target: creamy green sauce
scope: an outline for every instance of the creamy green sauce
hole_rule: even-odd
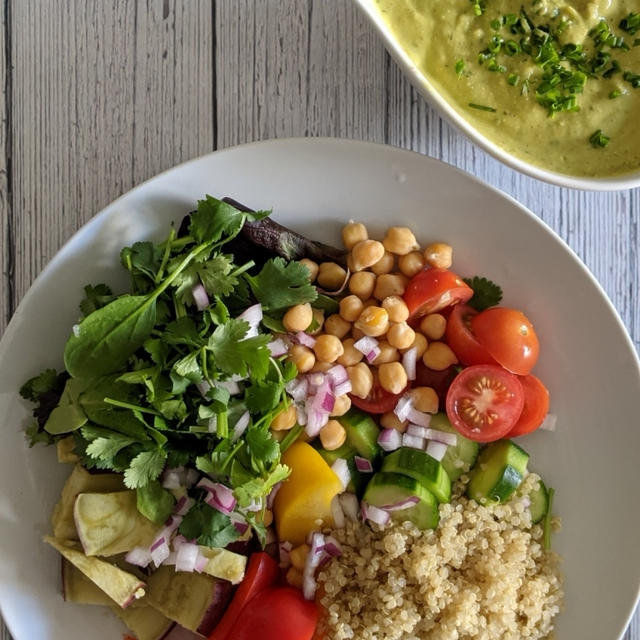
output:
[[[640,168],[640,90],[622,76],[625,71],[640,75],[640,45],[640,30],[634,35],[623,32],[618,23],[631,12],[640,12],[640,0],[483,0],[484,12],[479,16],[474,13],[474,2],[470,0],[372,0],[394,36],[413,62],[443,97],[477,130],[506,151],[530,163],[558,172],[581,176],[604,176],[624,173]],[[586,57],[591,60],[597,49],[591,31],[604,19],[614,35],[622,37],[629,50],[605,46],[600,49],[611,56],[605,67],[594,77],[588,77],[582,93],[575,94],[579,111],[561,111],[550,117],[548,109],[539,103],[535,93],[542,85],[543,68],[524,52],[509,56],[502,47],[495,57],[496,64],[504,71],[489,71],[487,62],[479,63],[479,53],[485,49],[493,36],[519,41],[522,35],[513,35],[505,25],[496,28],[496,21],[508,14],[519,14],[522,6],[535,26],[548,25],[558,50],[567,44],[581,44]],[[589,140],[598,129],[610,139],[606,147],[594,147]],[[602,73],[611,67],[613,59],[619,63],[621,70],[603,78]],[[487,107],[496,111],[473,108],[470,104]],[[560,64],[570,70],[571,64],[563,59]],[[621,93],[614,99],[609,98],[612,92]],[[514,81],[517,76],[517,86],[508,83]]]

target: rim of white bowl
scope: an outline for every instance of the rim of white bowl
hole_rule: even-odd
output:
[[[387,50],[414,86],[431,106],[436,109],[441,116],[473,142],[495,158],[511,168],[529,176],[560,187],[596,191],[615,191],[640,187],[640,169],[619,175],[596,177],[576,176],[548,170],[527,162],[507,152],[483,135],[456,111],[415,65],[408,55],[391,33],[380,14],[376,11],[371,0],[353,0],[374,27],[382,39]]]

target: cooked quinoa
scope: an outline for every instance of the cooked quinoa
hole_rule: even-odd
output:
[[[462,495],[467,479],[464,475],[456,485],[451,503],[440,505],[440,523],[436,530],[419,531],[412,523],[392,524],[382,530],[355,522],[333,533],[342,545],[342,555],[325,566],[319,575],[321,602],[326,613],[321,625],[326,640],[492,640],[551,637],[554,618],[561,608],[563,594],[557,554],[543,550],[543,526],[532,525],[525,498],[519,496],[504,505],[482,506]],[[535,474],[529,474],[523,483],[522,496],[540,480]]]

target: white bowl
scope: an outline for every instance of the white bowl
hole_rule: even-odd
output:
[[[628,189],[640,186],[640,167],[634,171],[620,175],[601,177],[580,177],[548,170],[524,161],[508,152],[480,133],[448,102],[416,66],[409,56],[392,34],[372,0],[353,0],[375,28],[381,37],[388,51],[415,87],[437,112],[472,141],[497,159],[514,169],[535,178],[560,186],[578,189],[604,191]]]
[[[637,457],[640,450],[637,403],[640,392],[640,369],[637,356],[620,320],[598,284],[568,247],[531,213],[506,196],[446,164],[409,152],[372,144],[334,140],[302,139],[265,142],[221,151],[181,165],[141,185],[107,207],[72,238],[41,273],[19,307],[0,344],[0,420],[3,435],[0,458],[0,608],[16,640],[85,640],[89,628],[93,640],[115,640],[121,631],[119,623],[98,609],[63,603],[60,593],[58,555],[40,541],[68,469],[57,463],[52,448],[26,448],[22,430],[31,410],[16,393],[22,382],[46,367],[61,367],[62,347],[78,315],[77,308],[85,282],[107,282],[123,289],[128,283],[117,257],[122,246],[147,237],[163,238],[170,220],[180,220],[205,193],[230,196],[255,208],[273,207],[275,219],[319,239],[337,241],[341,225],[349,218],[364,220],[375,235],[391,223],[410,225],[422,241],[447,240],[454,246],[455,270],[464,275],[484,275],[503,285],[506,304],[523,309],[535,323],[543,346],[536,372],[550,387],[553,412],[558,415],[557,432],[537,432],[520,440],[531,455],[530,465],[556,490],[555,512],[563,518],[563,532],[553,538],[553,547],[564,556],[567,611],[558,618],[557,640],[614,640],[622,634],[636,602],[640,580],[640,561]]]

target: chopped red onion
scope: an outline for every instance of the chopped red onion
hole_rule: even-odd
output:
[[[241,508],[242,511],[247,512],[257,512],[262,510],[263,506],[262,500],[258,498],[254,498],[249,504],[248,506]]]
[[[200,393],[205,398],[207,394],[211,387],[211,386],[208,381],[204,380],[196,384],[196,387]]]
[[[359,504],[358,497],[354,494],[346,491],[338,496],[344,515],[352,521],[358,522]]]
[[[76,324],[72,325],[72,331],[75,337],[79,337],[81,331],[80,326],[79,324]]]
[[[556,431],[557,415],[549,412],[539,427],[541,429],[551,431]]]
[[[208,558],[199,550],[195,565],[195,571],[198,573],[202,573],[205,569],[208,563]]]
[[[409,508],[418,503],[420,499],[416,496],[411,496],[396,503],[382,506],[381,509],[389,512],[403,510]]]
[[[350,393],[352,390],[352,384],[350,380],[345,381],[345,382],[338,384],[334,387],[334,395],[337,397]]]
[[[309,437],[316,437],[319,433],[322,427],[326,425],[329,419],[329,413],[325,411],[321,411],[311,408],[307,413],[307,423],[305,427],[305,431]]]
[[[334,366],[327,370],[326,375],[329,380],[331,385],[335,388],[335,387],[344,383],[349,380],[347,369],[342,365],[334,365]]]
[[[226,380],[224,381],[218,381],[216,386],[217,386],[228,391],[229,395],[232,396],[239,394],[242,391],[237,381],[233,380]]]
[[[456,446],[457,442],[457,435],[453,433],[432,429],[425,429],[425,437],[430,440],[433,440],[439,442],[446,444],[444,445]]]
[[[177,534],[173,539],[172,544],[174,551],[177,551],[181,545],[187,542],[190,542],[181,534]]]
[[[309,384],[306,377],[298,377],[286,383],[285,389],[295,402],[301,402],[305,400],[307,396]]]
[[[169,517],[165,524],[165,526],[163,531],[166,539],[168,539],[171,535],[179,526],[183,519],[181,515],[174,514]]]
[[[276,535],[273,527],[268,527],[266,530],[265,542],[265,546],[277,542],[277,537]]]
[[[198,480],[200,476],[199,472],[193,468],[189,468],[186,472],[185,477],[185,482],[184,480],[185,487],[189,488],[193,486]]]
[[[258,303],[247,308],[243,313],[238,316],[238,319],[246,321],[249,326],[249,328],[244,338],[254,337],[258,335],[258,328],[263,318],[262,306]]]
[[[406,371],[408,380],[416,380],[417,347],[412,347],[407,351],[403,354],[402,363],[403,367]]]
[[[184,541],[177,550],[176,561],[175,567],[177,571],[193,572],[198,558],[199,550],[198,545]]]
[[[403,446],[421,450],[425,450],[425,445],[426,443],[424,438],[410,434],[406,432],[402,436],[402,444]]]
[[[314,574],[312,570],[308,572],[305,568],[305,572],[303,572],[303,595],[305,599],[311,601],[315,599],[315,595],[317,586]]]
[[[153,562],[156,567],[158,567],[169,557],[170,553],[170,549],[166,537],[160,537],[154,541],[150,548],[150,555]]]
[[[395,429],[382,429],[379,434],[378,439],[378,443],[383,450],[389,452],[397,450],[402,444],[402,434]]]
[[[323,547],[323,551],[332,557],[339,557],[342,553],[342,549],[339,543],[333,536],[327,535],[325,538],[325,543]]]
[[[210,301],[208,295],[204,286],[200,282],[192,288],[191,292],[195,303],[198,310],[201,311],[205,309],[210,305]]]
[[[171,566],[175,565],[177,556],[177,554],[175,551],[171,551],[168,557],[164,560],[162,564],[167,566]]]
[[[307,376],[309,384],[314,387],[321,387],[325,380],[325,374],[319,372],[315,372]]]
[[[243,516],[236,512],[231,512],[229,516],[232,523],[240,535],[244,535],[249,527],[248,523],[246,521]]]
[[[431,414],[421,412],[416,409],[412,406],[408,412],[407,416],[408,420],[412,423],[426,428],[430,426],[431,418]]]
[[[437,441],[433,440],[428,443],[426,450],[426,453],[435,459],[441,461],[446,453],[447,449],[447,445]]]
[[[278,492],[282,486],[282,482],[277,482],[273,487],[271,491],[268,495],[266,501],[266,505],[267,509],[272,509],[275,498]]]
[[[232,490],[221,483],[207,483],[206,489],[208,494],[204,501],[213,508],[227,515],[229,515],[234,509],[237,503]],[[197,486],[204,486],[200,481]]]
[[[381,351],[380,347],[375,347],[365,354],[365,357],[368,363],[371,363],[375,361],[381,353]]]
[[[331,506],[331,510],[335,528],[344,528],[345,524],[345,515],[342,507],[340,502],[339,495],[337,495],[332,499]]]
[[[319,532],[312,532],[311,535],[310,550],[307,556],[307,565],[314,569],[321,565],[325,555],[324,551],[325,541],[324,535]]]
[[[379,342],[374,337],[364,336],[353,343],[353,347],[364,355],[370,363],[380,354]],[[374,355],[373,354],[377,352],[378,354]],[[373,357],[370,358],[371,354]]]
[[[331,467],[334,472],[341,482],[342,485],[345,490],[351,480],[351,476],[347,461],[343,458],[337,458]]]
[[[403,422],[408,419],[409,413],[413,407],[413,400],[410,394],[408,393],[400,397],[394,409],[394,413],[401,422]]]
[[[409,424],[406,431],[407,434],[420,438],[425,439],[427,438],[426,434],[427,430],[426,428],[415,424]]]
[[[288,346],[286,342],[281,338],[277,338],[268,343],[267,346],[272,356],[275,358],[282,356],[288,353]]]
[[[176,469],[170,469],[165,472],[163,478],[162,487],[169,490],[173,489],[177,489],[181,487],[181,475]]]
[[[305,426],[307,423],[307,414],[304,408],[300,406],[296,405],[296,415],[297,421],[300,426]]]
[[[250,419],[250,415],[249,411],[245,411],[240,417],[237,421],[234,427],[232,439],[235,443],[244,433],[249,425]]]
[[[279,555],[279,564],[280,568],[286,569],[290,567],[291,565],[290,553],[292,549],[292,545],[289,541],[281,542],[278,547]]]
[[[176,504],[174,508],[173,513],[180,516],[184,516],[191,509],[195,503],[195,500],[187,496],[183,496]]]
[[[355,465],[358,471],[364,473],[373,473],[373,467],[371,463],[368,459],[358,456],[354,456]]]
[[[300,331],[295,334],[295,340],[301,345],[307,347],[312,350],[315,345],[316,341],[315,337],[303,331]]]
[[[137,546],[127,553],[125,557],[125,561],[129,563],[143,568],[147,567],[152,560],[151,552],[148,548]]]
[[[363,501],[361,505],[363,520],[368,520],[382,526],[386,525],[390,521],[390,516],[389,512],[369,504]]]

